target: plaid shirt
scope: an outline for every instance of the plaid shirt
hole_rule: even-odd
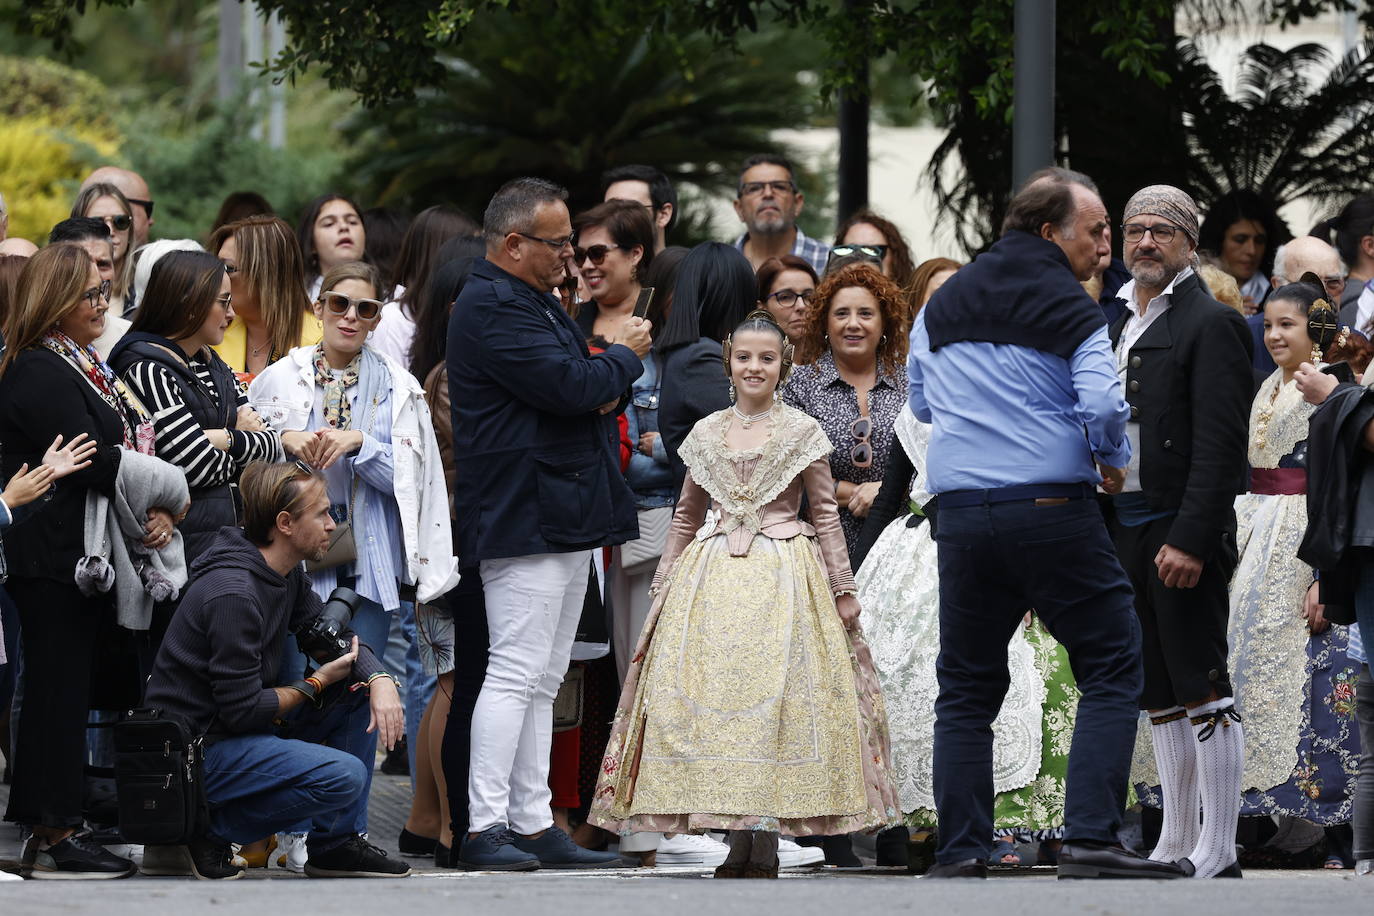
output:
[[[823,275],[830,252],[830,247],[822,242],[808,237],[803,233],[800,227],[796,227],[796,236],[793,248],[791,253],[808,261],[819,276]],[[745,233],[738,237],[733,244],[742,251],[749,236]]]

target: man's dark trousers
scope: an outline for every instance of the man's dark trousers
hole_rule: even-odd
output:
[[[937,861],[944,864],[988,857],[993,840],[993,724],[1008,688],[1007,645],[1027,610],[1032,610],[1067,651],[1081,695],[1069,763],[1065,818],[1065,840],[1114,843],[1124,807],[1142,684],[1140,632],[1130,584],[1119,563],[1098,506],[1085,485],[1085,498],[996,502],[998,491],[988,491],[993,501],[962,507],[939,505],[936,532],[939,562],[941,650],[936,664],[939,687],[934,742],[934,793],[940,825]]]

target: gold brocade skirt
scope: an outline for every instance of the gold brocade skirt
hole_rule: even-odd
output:
[[[765,829],[796,835],[826,835],[878,828],[899,818],[895,787],[890,776],[886,716],[869,652],[857,632],[847,632],[840,621],[813,541],[804,535],[781,541],[757,534],[746,557],[731,556],[724,535],[692,543],[682,552],[646,623],[623,690],[589,820],[616,831],[682,832],[707,829]]]

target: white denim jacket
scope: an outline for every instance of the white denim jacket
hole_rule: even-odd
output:
[[[454,556],[443,464],[422,387],[407,369],[386,354],[375,351],[386,363],[393,380],[391,430],[396,497],[404,540],[403,551],[408,579],[416,584],[419,602],[433,601],[453,588],[459,580],[458,561]],[[314,346],[300,346],[256,377],[248,390],[251,405],[268,424],[279,431],[306,430],[317,395],[313,362]]]

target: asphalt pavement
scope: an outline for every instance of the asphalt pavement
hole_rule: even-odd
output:
[[[111,916],[151,916],[213,911],[214,916],[261,916],[265,913],[358,914],[401,916],[477,913],[528,916],[605,916],[609,912],[727,916],[779,912],[794,916],[882,916],[911,913],[941,915],[1034,913],[1040,916],[1174,916],[1236,914],[1247,916],[1292,916],[1301,912],[1374,913],[1374,876],[1358,878],[1351,871],[1249,871],[1243,880],[1058,882],[1050,868],[998,872],[988,881],[924,881],[897,869],[792,869],[775,881],[714,881],[706,868],[680,867],[498,875],[437,869],[422,860],[409,859],[417,873],[398,880],[313,880],[275,868],[250,870],[245,878],[227,883],[141,876],[119,881],[0,881],[0,916],[88,912]],[[377,772],[369,811],[371,840],[396,856],[395,841],[409,808],[409,781]],[[0,869],[13,867],[18,854],[18,831],[13,825],[0,824]],[[0,809],[6,800],[8,787],[0,786]]]

